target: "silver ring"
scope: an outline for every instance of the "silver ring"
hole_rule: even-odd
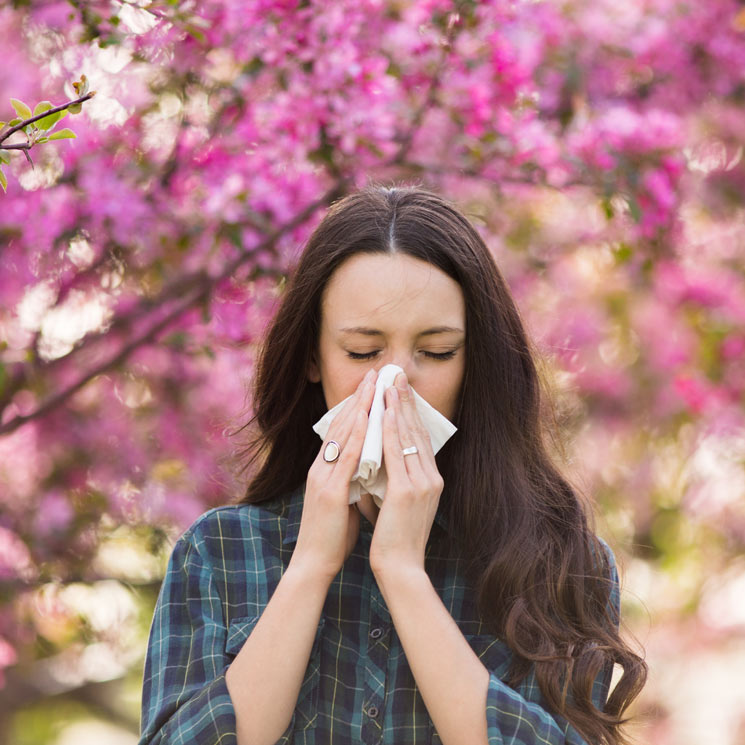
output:
[[[415,454],[419,453],[418,452],[418,450],[416,446],[412,446],[404,449],[402,451],[403,456]]]
[[[324,461],[328,463],[332,463],[336,461],[339,457],[341,449],[339,444],[335,441],[331,440],[327,444],[324,450],[323,457]]]

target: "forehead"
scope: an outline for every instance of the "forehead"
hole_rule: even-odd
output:
[[[404,254],[358,253],[344,261],[332,275],[323,293],[321,310],[324,325],[329,324],[333,326],[377,322],[417,323],[455,325],[465,324],[465,303],[460,285],[441,270],[428,262]]]

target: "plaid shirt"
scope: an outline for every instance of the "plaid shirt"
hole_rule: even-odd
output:
[[[236,726],[233,706],[226,686],[225,673],[265,609],[289,561],[299,532],[304,489],[300,488],[288,497],[252,505],[237,505],[215,508],[200,517],[175,544],[155,610],[145,662],[140,745],[236,745]],[[423,701],[368,561],[373,526],[360,515],[360,540],[329,588],[293,717],[278,743],[422,745],[441,742]],[[564,718],[548,713],[533,672],[514,690],[503,682],[511,657],[507,645],[486,631],[477,613],[474,594],[462,579],[458,560],[431,555],[428,543],[425,569],[439,596],[490,675],[485,710],[489,745],[587,745]],[[610,665],[594,684],[593,700],[602,709],[608,694],[612,670]],[[618,617],[619,606],[618,578],[612,552],[606,546],[611,562],[613,586],[611,601]],[[443,516],[438,512],[433,529],[447,529]]]

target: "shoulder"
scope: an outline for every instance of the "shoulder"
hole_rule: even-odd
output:
[[[257,542],[280,543],[288,511],[290,495],[258,504],[236,504],[220,506],[206,511],[195,520],[178,539],[173,549],[174,553],[182,552],[195,553],[205,561],[218,556],[223,560],[227,556],[246,553]]]
[[[258,504],[245,504],[241,503],[221,506],[211,509],[199,516],[183,534],[182,538],[188,540],[199,541],[211,536],[216,536],[242,528],[248,527],[261,529],[262,527],[275,525],[278,517],[283,517],[283,505],[278,498],[269,502]]]
[[[602,537],[595,535],[597,543],[602,550],[602,554],[600,557],[600,566],[605,570],[604,573],[607,578],[617,583],[618,581],[618,572],[616,559],[613,551],[610,546]]]

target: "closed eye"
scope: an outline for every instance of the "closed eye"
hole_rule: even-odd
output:
[[[422,354],[432,359],[441,360],[451,359],[457,353],[457,348],[446,352],[440,353],[422,350]],[[364,353],[348,352],[346,353],[351,359],[358,360],[369,360],[374,358],[378,354],[380,350],[376,350]]]

